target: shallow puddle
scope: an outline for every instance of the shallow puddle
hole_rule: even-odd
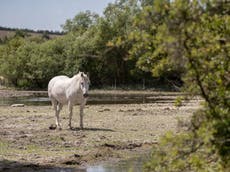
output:
[[[84,169],[75,168],[71,168],[51,167],[40,167],[36,165],[20,165],[16,163],[17,164],[11,164],[7,167],[3,167],[2,169],[0,165],[0,167],[0,171],[11,172],[129,172],[127,171],[136,172],[142,172],[143,170],[143,166],[146,161],[146,160],[150,157],[145,154],[145,155],[127,160],[120,161],[116,163],[105,163],[100,165],[90,166]]]
[[[160,95],[146,94],[117,94],[119,95],[113,94],[91,94],[88,99],[87,104],[115,104],[134,104],[139,103],[137,104],[144,103],[173,103],[177,96],[177,94],[164,94]],[[51,104],[49,98],[45,95],[35,95],[37,96],[17,97],[0,97],[0,106],[16,104],[35,105],[49,105]]]
[[[113,164],[107,164],[95,166],[92,166],[86,169],[87,172],[130,172],[142,172],[143,170],[143,166],[146,161],[150,157],[145,154],[145,155],[127,160],[121,161],[117,163]]]

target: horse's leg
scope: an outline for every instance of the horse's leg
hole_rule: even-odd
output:
[[[58,116],[57,107],[58,102],[54,99],[51,99],[52,105],[55,112],[56,122],[56,126],[59,126],[59,120]]]
[[[72,129],[71,123],[72,119],[72,115],[73,107],[71,103],[69,101],[68,105],[69,113],[69,128]]]
[[[63,105],[60,103],[58,103],[57,108],[57,114],[59,126],[60,130],[61,128],[60,119],[59,118],[60,112],[62,109]]]
[[[63,105],[61,103],[57,103],[57,106],[55,107],[57,107],[55,111],[56,120],[56,124],[59,129],[61,129],[60,121],[59,116],[61,110]]]
[[[83,111],[85,104],[86,103],[82,103],[80,106],[80,128],[83,129],[83,115],[84,115]]]

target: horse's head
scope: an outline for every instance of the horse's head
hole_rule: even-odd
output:
[[[82,72],[80,72],[80,89],[81,89],[83,93],[83,97],[86,98],[88,97],[88,93],[90,82],[89,77],[85,74]]]

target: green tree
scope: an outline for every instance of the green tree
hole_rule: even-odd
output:
[[[204,98],[205,102],[204,108],[194,114],[187,132],[178,135],[172,134],[168,134],[161,139],[159,147],[156,147],[151,159],[146,165],[146,171],[228,171],[230,164],[230,143],[229,145],[230,132],[229,128],[230,124],[229,118],[230,110],[230,103],[229,99],[230,95],[230,84],[229,75],[230,69],[229,65],[230,57],[229,36],[230,30],[229,29],[230,22],[229,11],[225,7],[221,10],[215,10],[218,3],[209,1],[187,1],[177,0],[170,3],[170,22],[166,24],[170,41],[165,40],[169,43],[174,46],[176,41],[181,52],[181,60],[185,61],[186,66],[185,86],[188,90],[200,95]],[[172,46],[171,53],[173,54],[178,51]]]
[[[81,33],[85,31],[91,26],[96,23],[97,19],[99,16],[97,14],[93,13],[89,12],[91,11],[87,11],[85,12],[81,12],[76,15],[72,20],[70,19],[68,19],[64,25],[62,25],[64,32],[77,32]]]
[[[169,50],[171,46],[173,46],[170,42],[171,38],[168,32],[168,25],[170,21],[170,14],[169,14],[171,3],[167,0],[155,0],[150,3],[144,3],[143,9],[136,17],[133,22],[133,29],[129,35],[129,40],[133,41],[130,51],[130,58],[135,60],[138,68],[142,70],[147,72],[151,72],[154,77],[159,77],[165,80],[176,80],[180,81],[183,74],[185,70],[184,63],[180,58],[181,55],[179,49],[173,56]]]
[[[133,77],[132,75],[135,68],[135,61],[129,60],[129,50],[132,43],[128,40],[128,36],[132,29],[132,22],[134,17],[139,10],[140,12],[140,7],[137,0],[120,0],[122,1],[117,1],[113,4],[109,4],[107,8],[105,9],[104,13],[105,17],[101,20],[99,24],[100,30],[100,36],[104,38],[103,40],[104,47],[103,54],[103,58],[105,62],[105,66],[108,66],[106,73],[110,75],[110,78],[114,80],[108,82],[116,82],[119,84],[123,84],[129,82]],[[112,73],[112,78],[111,76]]]
[[[0,68],[0,72],[4,77],[8,79],[16,86],[20,85],[19,84],[19,79],[22,75],[24,67],[24,63],[25,59],[21,59],[18,55],[18,52],[21,46],[22,46],[25,44],[25,40],[23,38],[19,37],[16,37],[7,42],[7,44],[2,46],[2,49],[0,53],[0,64],[1,64]]]

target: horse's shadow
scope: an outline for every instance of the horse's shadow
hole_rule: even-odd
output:
[[[111,129],[101,128],[86,128],[88,127],[84,128],[76,127],[72,127],[71,130],[74,131],[102,131],[111,132],[115,132],[115,131]]]

